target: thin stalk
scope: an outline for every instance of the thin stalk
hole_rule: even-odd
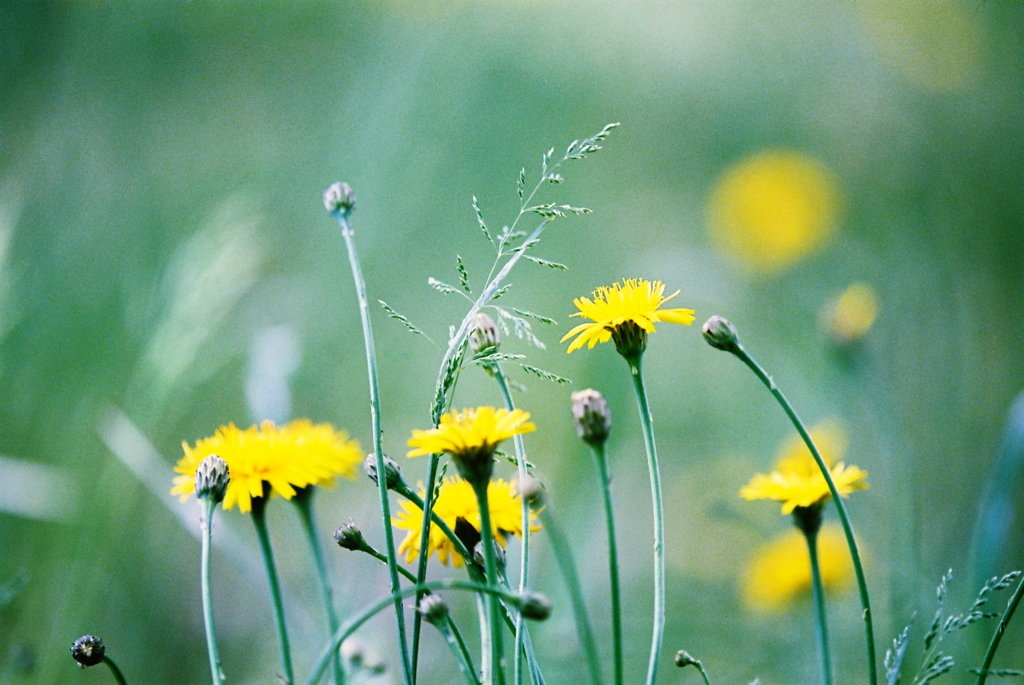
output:
[[[498,597],[492,594],[488,598],[488,623],[487,638],[483,643],[484,685],[502,685],[505,681],[503,663],[503,644]],[[481,520],[481,544],[483,548],[487,585],[498,586],[499,582],[497,562],[494,547],[494,540],[488,501],[489,478],[472,483],[478,501]]]
[[[299,513],[301,524],[305,532],[313,559],[317,577],[317,581],[326,614],[329,634],[333,634],[339,627],[339,622],[334,604],[332,589],[330,585],[322,547],[316,532],[312,508],[313,488],[310,486],[299,490],[293,500]],[[332,667],[335,685],[342,685],[346,680],[339,653],[334,656]]]
[[[551,507],[547,505],[540,513],[541,520],[555,553],[555,557],[568,590],[577,630],[578,637],[585,653],[590,680],[593,685],[601,685],[602,681],[600,674],[600,658],[588,616],[579,578],[578,570],[568,541],[557,522]]]
[[[251,516],[258,537],[269,585],[280,653],[281,676],[284,685],[291,685],[294,681],[294,677],[290,651],[290,647],[284,613],[280,587],[267,527],[265,514],[266,498],[262,497],[253,498]]]
[[[867,665],[870,685],[877,685],[876,659],[872,616],[866,579],[859,550],[844,502],[835,484],[829,469],[803,423],[788,400],[771,377],[747,352],[742,345],[737,344],[734,352],[755,374],[770,391],[790,419],[813,456],[829,488],[832,499],[836,506],[850,552],[855,572],[862,608],[862,615],[865,626]]]
[[[305,685],[317,685],[327,668],[333,652],[337,650],[342,642],[377,613],[391,605],[393,596],[388,595],[344,623],[321,650]],[[426,591],[439,590],[449,590],[468,591],[501,598],[514,604],[520,600],[514,593],[502,588],[479,583],[445,579],[405,588],[394,594],[400,599]]]
[[[522,537],[520,567],[519,590],[521,591],[527,587],[529,578],[529,561],[531,528],[530,523],[530,505],[525,499],[521,497],[522,517]],[[514,685],[522,684],[521,660],[524,627],[522,618],[517,615],[515,637],[515,646],[513,662]],[[500,364],[495,363],[490,367],[497,382],[507,410],[511,412],[515,410],[515,405],[507,381]],[[522,435],[515,434],[513,440],[517,463],[519,483],[524,483],[528,475],[526,463],[525,448]]]
[[[443,619],[436,622],[435,626],[442,635],[449,646],[455,658],[461,672],[468,685],[480,685],[478,678],[476,676],[475,668],[463,641],[456,638],[456,634],[452,630],[448,620]]]
[[[833,681],[828,630],[826,614],[825,597],[820,568],[817,546],[817,533],[805,532],[805,538],[807,542],[811,569],[812,583],[812,593],[822,668],[823,685],[832,685]]]
[[[620,587],[616,536],[611,493],[611,479],[608,468],[604,443],[591,445],[599,473],[608,539],[608,555],[613,637],[614,685],[623,685],[624,681],[621,596]]]
[[[127,682],[122,672],[115,662],[108,656],[104,655],[102,660],[108,667],[118,685],[127,685]]]
[[[347,210],[339,210],[333,213],[339,224],[349,257],[353,280],[357,294],[367,361],[373,442],[379,475],[386,473],[385,467],[380,414],[379,385],[374,342],[365,282],[358,257]],[[392,594],[400,592],[400,585],[386,482],[386,478],[378,478],[379,503],[383,526]],[[394,600],[398,642],[401,654],[404,685],[412,685],[413,679],[407,641],[404,609],[397,595]]]
[[[697,662],[695,666],[699,671],[701,675],[705,685],[710,685],[710,681],[706,671],[701,663]]]
[[[213,685],[222,685],[224,681],[216,638],[210,578],[210,549],[212,545],[212,525],[213,515],[218,503],[212,496],[207,496],[202,500],[204,507],[204,515],[202,521],[201,584],[204,620],[212,680]]]
[[[663,642],[665,619],[665,568],[663,503],[652,416],[649,407],[641,369],[641,354],[631,359],[627,358],[635,390],[648,460],[651,484],[654,528],[654,610],[652,640],[646,681],[647,685],[653,685],[657,679],[657,670]]]
[[[990,667],[1005,631],[1024,593],[1024,576],[1022,578],[1009,601],[1006,609],[1001,617],[988,646],[979,674],[977,685],[984,685],[987,679]]]
[[[424,513],[420,536],[420,553],[417,565],[417,573],[413,582],[421,585],[426,579],[428,557],[425,552],[429,547],[429,520],[433,518],[434,485],[437,477],[437,469],[439,462],[439,455],[433,453],[429,458],[428,472],[425,490],[426,503],[421,499],[417,497],[418,505]],[[412,671],[414,682],[417,674],[420,640],[422,628],[423,617],[418,611],[413,618],[412,648],[411,646]],[[406,496],[410,501],[414,501],[409,495],[414,493],[406,487],[407,492]],[[415,600],[417,605],[422,598],[422,594],[417,594]],[[463,554],[469,564],[472,557]],[[448,538],[456,539],[452,533]]]

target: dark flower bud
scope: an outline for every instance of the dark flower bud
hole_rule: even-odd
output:
[[[507,557],[505,549],[496,540],[493,542],[495,554],[496,562],[499,569],[505,568],[507,561]],[[481,568],[485,567],[485,560],[484,553],[483,542],[482,540],[475,545],[473,552],[474,560]]]
[[[518,595],[517,607],[521,615],[525,618],[531,620],[545,620],[550,616],[553,609],[551,601],[544,595],[538,592],[527,589]]]
[[[85,635],[74,641],[70,651],[72,656],[78,663],[81,668],[97,665],[102,662],[105,654],[105,647],[102,641],[99,637],[91,635]]]
[[[517,486],[521,498],[527,502],[533,508],[537,508],[543,506],[545,492],[543,484],[528,474]]]
[[[384,459],[386,481],[386,486],[388,490],[392,490],[403,481],[401,470],[397,463],[393,460],[385,456]],[[378,484],[377,461],[375,453],[369,453],[364,462],[364,469],[368,477],[376,484]]]
[[[734,325],[722,316],[714,315],[705,322],[702,327],[702,333],[708,344],[717,349],[729,352],[736,352],[739,348],[738,334]]]
[[[501,338],[500,332],[496,323],[490,316],[483,312],[478,312],[474,320],[474,327],[469,336],[469,347],[474,357],[490,354],[497,352],[500,346]]]
[[[354,192],[349,184],[342,182],[338,182],[333,184],[324,192],[323,197],[325,207],[329,213],[334,214],[338,212],[345,214],[350,213],[355,204],[355,197]]]
[[[690,666],[700,666],[701,662],[684,650],[679,650],[675,656],[675,663],[678,667],[683,668]]]
[[[429,594],[424,596],[419,603],[418,610],[423,616],[425,621],[433,625],[439,625],[447,620],[449,613],[448,607],[445,601],[438,595]]]
[[[352,521],[341,525],[334,533],[334,537],[338,545],[344,549],[352,551],[358,551],[364,548],[366,544],[361,532]]]
[[[200,463],[196,471],[194,488],[197,498],[201,499],[210,498],[216,503],[223,502],[230,480],[230,473],[227,463],[219,455],[211,454]]]
[[[599,445],[605,442],[609,434],[611,426],[611,416],[606,400],[598,391],[590,388],[571,394],[573,420],[578,434],[583,441],[590,445]]]

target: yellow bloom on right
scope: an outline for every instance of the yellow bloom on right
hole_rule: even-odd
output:
[[[830,496],[828,485],[810,451],[799,436],[794,436],[783,446],[775,471],[767,475],[757,474],[740,491],[740,496],[747,500],[769,499],[782,502],[782,514],[788,514],[798,507],[809,507],[825,502]],[[828,421],[815,426],[809,432],[827,465],[839,493],[844,497],[855,491],[868,488],[867,472],[855,466],[846,466],[841,460],[846,450],[846,436],[838,422]]]

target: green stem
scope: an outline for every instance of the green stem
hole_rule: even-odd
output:
[[[1009,601],[1006,609],[1001,617],[989,644],[980,670],[977,685],[984,685],[987,679],[990,667],[1005,631],[1024,593],[1024,576],[1022,578]]]
[[[501,685],[505,682],[503,663],[503,644],[498,597],[492,594],[488,598],[488,613],[489,625],[483,645],[484,681],[485,685]],[[499,584],[498,571],[488,499],[489,479],[483,479],[472,484],[478,501],[481,520],[481,541],[485,563],[486,580],[488,585],[497,587]]]
[[[330,635],[338,629],[339,623],[334,604],[332,589],[330,585],[322,547],[316,532],[312,508],[313,488],[310,486],[299,490],[293,500],[299,513],[301,524],[306,534],[307,540],[312,554],[322,601],[324,606]],[[340,654],[335,654],[332,664],[335,685],[342,685],[345,681]]]
[[[216,638],[210,578],[210,551],[212,543],[212,525],[213,515],[218,503],[212,497],[208,496],[202,500],[204,507],[204,515],[202,521],[201,586],[204,620],[212,680],[213,685],[221,685],[224,681]]]
[[[657,670],[663,642],[665,619],[665,567],[663,503],[652,416],[649,407],[641,369],[641,354],[633,358],[627,358],[635,390],[648,460],[651,484],[654,526],[654,611],[652,640],[646,681],[647,685],[653,685],[657,679]]]
[[[694,664],[699,671],[701,675],[705,685],[710,685],[710,681],[706,671],[703,666],[700,662]]]
[[[858,547],[845,505],[832,477],[829,469],[803,423],[788,400],[765,370],[737,343],[734,352],[738,358],[744,362],[766,386],[784,410],[812,454],[828,486],[832,499],[836,506],[850,552],[856,576],[862,608],[862,615],[865,627],[867,662],[870,685],[877,685],[876,659],[871,609],[866,579]]]
[[[406,487],[402,494],[412,501],[416,502],[424,514],[420,534],[420,553],[417,564],[417,573],[413,583],[420,585],[426,581],[428,556],[425,551],[429,549],[429,534],[430,530],[429,521],[435,517],[433,513],[434,490],[439,460],[439,454],[432,454],[429,458],[428,474],[425,489],[425,502]],[[412,670],[414,681],[417,674],[420,640],[423,616],[417,611],[413,618],[412,651]],[[468,552],[463,554],[468,563],[472,563],[472,559]],[[417,594],[415,600],[417,605],[422,598],[422,594]],[[450,539],[457,540],[452,532],[451,536],[446,533]]]
[[[522,497],[522,536],[519,587],[520,592],[527,587],[529,578],[530,526],[530,504]],[[521,663],[524,625],[521,617],[517,617],[513,664],[514,684],[519,685],[522,681]],[[492,365],[493,374],[497,382],[507,410],[511,412],[515,410],[515,405],[507,381],[500,364],[496,363]],[[518,434],[513,436],[513,441],[516,454],[519,483],[524,483],[528,475],[526,463],[525,448],[522,435]]]
[[[461,673],[469,685],[480,685],[479,681],[476,676],[475,668],[473,664],[465,644],[452,630],[448,619],[437,621],[436,626],[449,646],[457,662]]]
[[[817,546],[817,533],[805,532],[805,538],[807,542],[811,569],[812,583],[812,592],[822,668],[823,685],[832,685],[833,681],[828,631],[826,615],[825,596],[820,569]]]
[[[608,555],[613,637],[614,685],[623,685],[624,680],[622,625],[622,615],[617,546],[611,491],[611,479],[607,463],[604,443],[591,445],[599,472],[608,539]]]
[[[540,513],[542,522],[555,553],[555,557],[568,590],[577,630],[578,637],[585,653],[591,684],[600,685],[602,681],[600,674],[600,659],[593,633],[588,617],[584,598],[580,585],[578,570],[571,552],[571,546],[562,531],[549,504]]]
[[[307,681],[305,685],[317,685],[327,668],[333,652],[337,650],[342,642],[377,613],[391,605],[393,596],[389,595],[347,621],[339,628],[320,652]],[[517,595],[503,588],[472,582],[453,580],[438,580],[400,590],[396,595],[399,599],[426,591],[439,590],[448,590],[469,591],[502,598],[514,604],[520,600]]]
[[[268,580],[280,652],[281,677],[285,685],[291,685],[294,681],[289,642],[279,582],[268,532],[265,515],[266,497],[257,497],[252,499],[252,508],[251,515],[258,538]]]
[[[117,665],[110,657],[105,655],[103,658],[103,662],[107,665],[118,685],[127,685],[127,682],[123,674]]]
[[[353,233],[347,210],[340,209],[333,213],[339,224],[347,249],[359,306],[367,362],[373,441],[378,474],[386,474],[385,467],[380,414],[379,385],[374,342],[365,282],[356,250]],[[383,524],[392,594],[399,592],[400,585],[386,482],[387,478],[381,477],[378,481],[379,503]],[[413,679],[406,635],[404,608],[397,595],[394,600],[398,642],[401,654],[404,685],[412,685]]]

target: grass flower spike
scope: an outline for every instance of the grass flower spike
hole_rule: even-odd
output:
[[[203,459],[212,453],[218,454],[227,463],[231,476],[223,502],[224,509],[239,508],[243,513],[251,511],[253,498],[264,496],[264,483],[273,491],[289,500],[295,495],[297,489],[313,485],[329,485],[337,475],[353,478],[363,457],[358,442],[351,440],[345,431],[337,431],[328,424],[314,424],[307,420],[296,420],[280,428],[268,420],[244,430],[232,424],[220,427],[213,436],[198,440],[193,447],[183,442],[185,455],[175,467],[176,473],[172,494],[180,495],[183,501],[194,493],[195,473]]]
[[[782,502],[782,514],[790,514],[798,507],[808,508],[825,501],[831,497],[828,485],[810,452],[798,437],[791,439],[783,449],[775,471],[768,475],[758,474],[740,491],[740,496],[747,500],[769,499]],[[829,465],[829,469],[838,491],[844,497],[855,491],[868,488],[867,472],[855,466],[847,466],[840,460],[845,450],[845,439],[838,425],[826,422],[810,430],[811,438],[819,445],[823,457]]]
[[[690,309],[659,309],[663,304],[677,295],[679,290],[667,297],[663,295],[665,287],[662,282],[642,279],[624,279],[622,283],[598,287],[593,293],[594,300],[584,297],[573,300],[579,312],[570,315],[590,319],[593,323],[583,323],[572,329],[562,338],[561,343],[576,336],[567,349],[568,354],[586,345],[592,349],[596,344],[607,342],[615,336],[616,348],[625,355],[622,344],[616,335],[634,326],[639,328],[645,341],[646,334],[655,332],[655,323],[662,322],[689,325],[694,321],[694,312]]]
[[[466,548],[472,551],[480,539],[481,519],[479,506],[472,486],[466,481],[457,477],[448,477],[441,486],[432,511],[459,536]],[[522,537],[521,499],[514,484],[499,479],[491,481],[488,487],[488,498],[493,536],[503,547],[509,535]],[[420,534],[423,517],[422,509],[407,500],[399,500],[402,508],[392,521],[397,528],[407,531],[407,535],[399,547],[399,554],[404,554],[407,563],[413,562],[420,555]],[[436,524],[432,522],[430,532],[427,553],[428,558],[435,553],[442,564],[463,567],[464,561],[454,545]],[[539,530],[539,526],[531,526],[532,531]]]

